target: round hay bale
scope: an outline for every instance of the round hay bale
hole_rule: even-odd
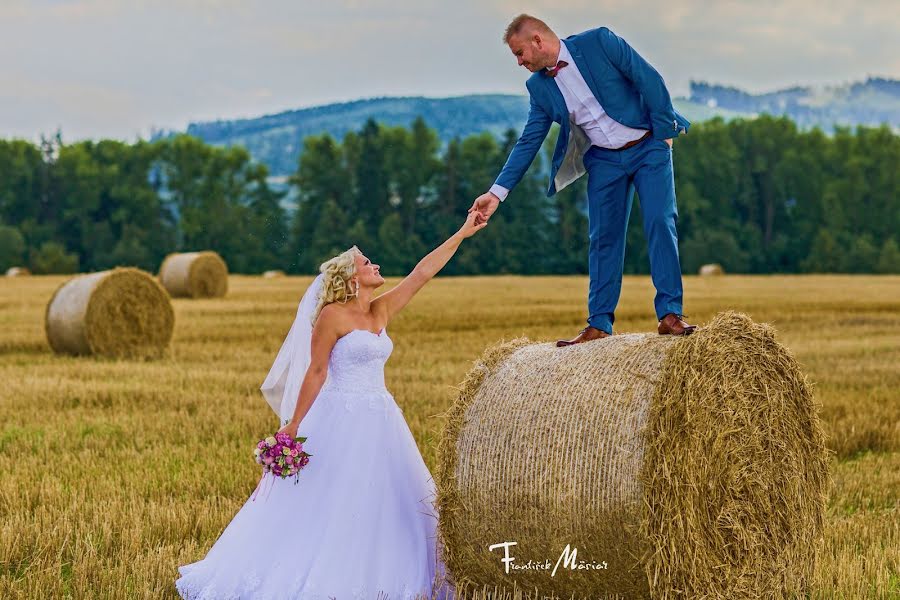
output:
[[[724,269],[719,263],[713,263],[709,264],[702,265],[699,271],[699,275],[704,276],[716,276],[724,274]]]
[[[774,329],[740,314],[727,311],[687,338],[631,333],[562,348],[521,338],[489,347],[467,375],[447,419],[436,471],[440,535],[449,574],[460,590],[493,587],[535,590],[564,597],[687,598],[781,598],[806,589],[815,567],[815,544],[821,540],[828,476],[828,456],[811,390],[791,353],[776,341]],[[516,541],[509,551],[519,569],[504,570],[504,549],[491,545]],[[574,570],[564,564],[566,546],[577,551]]]
[[[30,270],[25,267],[14,266],[9,268],[5,273],[7,277],[16,277],[27,276],[31,275]]]
[[[284,271],[280,270],[267,270],[262,274],[263,278],[277,278],[284,277],[285,275]]]
[[[228,269],[226,263],[216,252],[208,251],[201,252],[173,253],[167,256],[160,267],[159,276],[160,281],[172,297],[210,298],[223,296],[227,293],[228,277]]]
[[[157,357],[163,354],[171,339],[174,325],[174,312],[168,294],[151,274],[135,268],[117,268],[110,270],[78,276],[67,281],[58,288],[47,305],[45,317],[45,331],[50,345],[55,352],[80,355],[93,354],[114,357]]]

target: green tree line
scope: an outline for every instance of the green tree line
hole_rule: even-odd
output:
[[[382,126],[372,121],[338,141],[329,135],[307,136],[299,163],[289,182],[297,210],[284,209],[285,191],[277,191],[267,182],[268,170],[241,147],[220,148],[185,134],[152,142],[91,141],[63,144],[59,135],[36,144],[23,140],[0,140],[0,268],[22,264],[37,273],[64,273],[133,265],[154,272],[168,252],[210,249],[221,253],[232,272],[253,273],[280,268],[292,273],[314,273],[322,261],[356,243],[389,275],[401,275],[460,226],[473,199],[491,185],[518,136],[513,130],[500,140],[488,133],[455,139],[442,148],[436,133],[419,118],[407,128]],[[888,128],[839,128],[830,137],[817,129],[802,132],[789,119],[764,116],[756,119],[697,123],[673,144],[682,271],[693,274],[704,263],[719,262],[727,271],[753,273],[808,272],[900,273],[900,138]],[[545,195],[548,165],[556,134],[555,129],[526,176],[493,216],[489,227],[462,247],[444,274],[555,274],[587,272],[586,176],[550,199]],[[636,196],[627,236],[626,273],[648,273],[647,247],[640,224],[640,199]]]

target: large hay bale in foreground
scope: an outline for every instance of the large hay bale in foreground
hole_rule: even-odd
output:
[[[5,275],[8,277],[16,277],[27,276],[31,275],[30,270],[25,267],[14,266],[7,269]]]
[[[150,274],[135,268],[115,268],[115,269],[78,276],[67,281],[58,288],[47,305],[45,317],[45,330],[50,345],[56,352],[74,354],[94,354],[115,357],[157,357],[163,354],[171,339],[174,325],[174,314],[168,294]]]
[[[724,268],[720,264],[716,263],[710,264],[705,264],[700,267],[699,272],[699,276],[716,276],[724,274]]]
[[[201,252],[173,253],[168,255],[160,266],[159,275],[160,281],[172,297],[182,297],[201,298],[222,297],[227,293],[228,271],[226,263],[217,253],[210,251]]]
[[[590,598],[779,598],[807,588],[814,567],[816,543],[821,539],[827,476],[827,451],[810,388],[791,354],[775,340],[774,329],[736,313],[722,313],[691,336],[680,338],[655,334],[620,335],[564,348],[521,338],[489,348],[468,374],[447,420],[436,473],[441,538],[449,573],[461,590],[487,585]],[[554,568],[568,544],[585,569]],[[520,568],[504,574],[504,550],[490,545],[515,541],[509,552]]]

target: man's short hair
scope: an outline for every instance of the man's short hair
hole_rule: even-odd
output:
[[[527,14],[520,14],[512,20],[505,30],[503,42],[508,45],[511,38],[527,28],[531,28],[540,33],[545,34],[553,34],[552,29],[543,21],[537,18]]]

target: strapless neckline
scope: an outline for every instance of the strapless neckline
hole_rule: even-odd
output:
[[[339,341],[347,337],[351,334],[355,332],[365,332],[380,338],[382,337],[382,333],[384,333],[386,328],[382,327],[380,331],[377,333],[367,329],[361,328],[352,329],[346,334],[340,337],[337,341]]]

